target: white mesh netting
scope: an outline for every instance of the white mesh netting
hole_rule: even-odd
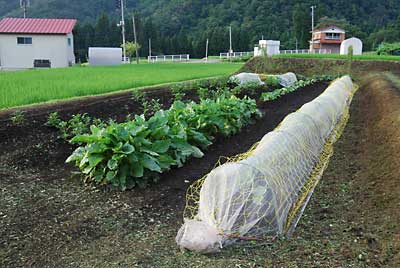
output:
[[[230,80],[236,82],[238,85],[243,86],[249,83],[253,83],[261,85],[265,84],[262,82],[258,74],[252,73],[241,73],[230,77]]]
[[[279,82],[281,86],[286,87],[290,86],[294,84],[298,81],[296,76],[293,72],[289,72],[281,75],[277,75]]]
[[[266,239],[284,235],[290,236],[297,224],[307,203],[327,164],[332,153],[332,145],[340,135],[347,121],[350,103],[355,90],[350,77],[346,76],[333,82],[319,97],[301,107],[297,112],[288,115],[275,130],[265,135],[260,142],[248,152],[228,160],[225,164],[218,166],[202,179],[196,182],[188,189],[187,198],[187,205],[185,209],[185,222],[179,231],[176,240],[180,247],[203,253],[212,253],[217,252],[223,247],[239,240]]]

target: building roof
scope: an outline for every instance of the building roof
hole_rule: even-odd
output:
[[[314,32],[324,32],[328,31],[331,32],[333,30],[338,32],[342,32],[345,33],[345,30],[339,27],[334,25],[329,25],[331,26],[328,26],[320,28],[314,30]]]
[[[24,18],[5,18],[0,21],[0,34],[8,33],[27,34],[67,34],[71,33],[77,21],[74,19],[46,19]]]

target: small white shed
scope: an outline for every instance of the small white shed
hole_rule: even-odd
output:
[[[122,64],[123,55],[122,48],[104,47],[89,47],[89,64],[93,66],[101,66],[118,65]]]
[[[362,55],[363,45],[362,41],[360,39],[353,37],[348,39],[347,39],[342,42],[340,48],[340,54],[343,55],[348,55],[349,49],[351,47],[353,47],[353,55]]]
[[[257,56],[262,56],[266,53],[269,57],[270,56],[277,54],[280,54],[280,41],[272,40],[259,40],[259,44],[254,48],[254,55]]]

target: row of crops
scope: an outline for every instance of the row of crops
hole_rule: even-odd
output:
[[[159,174],[166,172],[175,167],[181,167],[192,157],[200,158],[204,155],[204,151],[214,142],[217,136],[229,136],[237,133],[254,119],[262,115],[257,108],[257,101],[271,101],[309,85],[321,81],[334,80],[334,76],[321,76],[302,80],[287,88],[279,87],[275,80],[271,80],[263,86],[251,84],[240,86],[231,84],[228,79],[220,80],[207,87],[200,87],[196,89],[199,101],[184,100],[185,92],[189,90],[193,90],[192,86],[176,86],[171,89],[175,100],[168,109],[162,109],[159,105],[158,100],[147,100],[142,96],[141,103],[150,107],[143,107],[144,114],[140,115],[129,116],[125,122],[120,123],[112,121],[107,122],[84,115],[76,115],[68,121],[62,121],[56,113],[50,114],[48,124],[59,129],[62,137],[78,147],[66,161],[75,164],[83,175],[85,182],[118,187],[123,190],[135,187],[144,187],[159,180]]]

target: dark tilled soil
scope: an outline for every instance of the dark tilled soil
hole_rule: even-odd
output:
[[[180,223],[185,202],[184,196],[189,183],[209,172],[221,156],[231,156],[245,151],[258,141],[268,132],[274,129],[287,114],[296,110],[303,104],[312,100],[327,87],[327,83],[319,83],[283,97],[277,101],[259,105],[265,116],[243,129],[240,134],[226,138],[219,137],[202,158],[189,161],[183,168],[173,170],[161,176],[161,182],[145,190],[137,189],[123,193],[115,191],[85,187],[77,176],[70,175],[77,169],[64,163],[74,147],[57,138],[57,131],[44,125],[49,112],[59,111],[63,119],[78,112],[105,119],[110,118],[122,121],[128,113],[142,112],[137,103],[132,100],[130,94],[122,94],[114,96],[89,98],[76,102],[67,102],[51,105],[39,106],[26,111],[26,120],[22,126],[13,126],[7,114],[0,115],[0,146],[1,150],[0,161],[0,267],[94,267],[111,267],[106,265],[95,265],[104,261],[110,265],[115,258],[124,253],[116,249],[120,247],[128,250],[125,238],[135,240],[134,236],[138,236],[136,245],[130,245],[130,251],[146,249],[139,240],[162,228]],[[164,89],[151,89],[151,97],[159,99],[167,108],[171,102],[171,95]],[[195,94],[188,92],[187,98],[196,99]]]

